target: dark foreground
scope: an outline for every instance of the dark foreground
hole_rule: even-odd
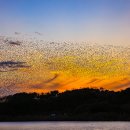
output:
[[[130,88],[128,88],[119,92],[110,91],[102,89],[95,89],[86,88],[82,89],[79,89],[60,93],[57,91],[53,91],[49,93],[44,94],[30,93],[29,94],[25,93],[20,93],[10,96],[4,97],[0,99],[0,121],[73,121],[126,121],[130,121]]]
[[[0,126],[0,130],[129,130],[130,128],[130,123],[128,122],[4,122],[2,123],[1,121]]]

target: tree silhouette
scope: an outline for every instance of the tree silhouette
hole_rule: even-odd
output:
[[[102,88],[98,89],[90,88],[82,88],[84,89],[79,89],[68,91],[67,91],[60,93],[57,90],[46,93],[39,94],[35,93],[19,93],[5,97],[0,98],[0,120],[3,121],[34,120],[130,120],[130,88],[118,92],[110,91],[106,90]]]

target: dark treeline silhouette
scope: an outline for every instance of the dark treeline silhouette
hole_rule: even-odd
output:
[[[52,91],[48,93],[43,94],[31,93],[20,93],[0,98],[0,121],[24,121],[43,120],[74,120],[95,121],[111,121],[113,120],[118,121],[122,120],[123,121],[130,121],[130,88],[125,89],[127,90],[117,91],[119,92],[110,91],[102,89],[86,88],[82,89],[78,89],[69,91],[67,91],[60,93],[57,91]]]

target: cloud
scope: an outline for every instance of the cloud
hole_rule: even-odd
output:
[[[14,32],[15,35],[20,35],[22,33],[18,32]]]
[[[61,85],[58,83],[53,83],[54,80],[58,77],[59,77],[59,74],[55,74],[54,77],[47,80],[41,83],[34,85],[29,86],[34,89],[44,89],[42,88],[47,89],[49,89],[47,90],[56,88]],[[49,84],[50,83],[52,84]]]
[[[130,86],[130,82],[127,82],[123,84],[120,84],[114,87],[114,89],[122,89]]]
[[[96,79],[92,79],[89,83],[88,81],[87,85],[93,83],[97,82],[98,80],[98,82],[102,80],[100,80],[95,78]]]
[[[3,61],[1,62],[0,63],[0,72],[5,72],[17,70],[21,68],[26,68],[31,67],[27,65],[26,62],[16,61]]]
[[[9,36],[5,37],[7,36],[0,36],[0,39],[1,43],[5,43],[9,45],[15,45],[20,46],[22,42],[21,43],[20,39],[18,40],[12,37],[7,37]],[[17,35],[18,35],[18,34],[17,33]]]
[[[35,32],[36,33],[34,34],[41,35],[43,34],[39,32]]]
[[[116,90],[123,89],[130,86],[130,80],[126,78],[123,78],[125,79],[114,81],[112,82],[104,85],[103,88],[109,87],[110,88]]]
[[[51,82],[56,79],[59,75],[57,74],[55,74],[53,78],[47,80],[43,83],[47,83]]]
[[[21,42],[19,41],[9,41],[8,44],[15,45],[21,45]]]

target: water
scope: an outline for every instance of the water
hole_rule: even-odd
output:
[[[11,123],[7,122],[2,123],[4,122],[0,123],[0,130],[130,130],[130,123],[128,122],[12,122],[14,123],[10,122]]]

